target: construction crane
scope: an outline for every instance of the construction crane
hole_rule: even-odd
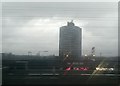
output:
[[[92,47],[91,54],[91,56],[95,56],[95,47]]]

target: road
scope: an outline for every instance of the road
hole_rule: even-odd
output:
[[[80,74],[74,75],[76,74],[72,75],[66,75],[52,74],[54,75],[50,74],[33,74],[23,75],[19,75],[9,74],[11,75],[7,75],[5,78],[4,76],[3,85],[19,85],[17,84],[22,85],[51,85],[49,84],[54,85],[72,85],[70,84],[79,85],[91,85],[89,84],[95,85],[102,84],[100,85],[118,86],[119,82],[119,80],[118,82],[119,78],[118,75],[110,74],[93,74],[95,75],[87,74]]]

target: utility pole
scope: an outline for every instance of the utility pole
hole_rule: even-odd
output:
[[[100,51],[100,56],[101,58],[102,54]]]

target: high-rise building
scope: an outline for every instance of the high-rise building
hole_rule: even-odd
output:
[[[59,55],[62,61],[70,61],[68,60],[72,61],[76,60],[80,60],[82,51],[82,29],[80,27],[76,26],[75,25],[72,20],[71,22],[67,22],[67,26],[64,26],[60,27],[60,31],[59,42]]]

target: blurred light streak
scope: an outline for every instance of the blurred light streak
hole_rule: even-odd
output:
[[[88,79],[88,80],[92,79],[95,74],[98,74],[102,72],[98,70],[94,70],[93,72]],[[99,68],[102,66],[103,66],[103,65],[105,61],[105,59],[103,59],[101,63],[96,67]]]
[[[67,75],[67,71],[68,71],[70,70],[65,70],[65,73],[64,71],[63,75]],[[73,64],[72,62],[71,64],[68,68],[72,69],[71,68]]]

